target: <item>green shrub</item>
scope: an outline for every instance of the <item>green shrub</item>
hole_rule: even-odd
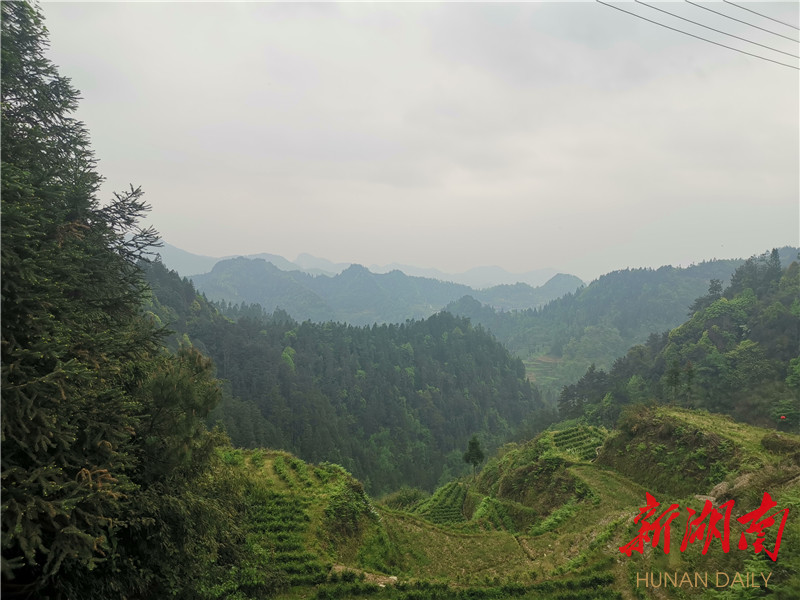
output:
[[[385,506],[397,510],[413,511],[415,507],[430,497],[430,494],[420,489],[403,486],[397,491],[382,498],[379,502]]]
[[[331,533],[349,536],[361,531],[361,525],[360,521],[362,516],[368,516],[378,518],[360,482],[352,478],[348,478],[337,486],[330,498],[328,505],[325,510],[325,526]]]

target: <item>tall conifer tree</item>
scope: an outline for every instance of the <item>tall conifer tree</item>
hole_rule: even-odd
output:
[[[138,188],[119,195],[102,207],[96,197],[100,182],[84,125],[70,116],[77,106],[78,93],[43,54],[48,42],[39,10],[24,2],[2,2],[2,571],[4,592],[33,597],[57,596],[66,573],[87,573],[114,555],[117,532],[128,524],[125,503],[138,486],[130,477],[137,472],[137,429],[147,408],[141,405],[148,371],[160,347],[160,333],[141,316],[140,303],[144,288],[136,263],[147,246],[157,240],[155,232],[136,225],[146,208]]]

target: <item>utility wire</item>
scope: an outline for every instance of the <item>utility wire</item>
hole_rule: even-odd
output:
[[[640,0],[635,0],[637,3],[657,11],[670,15],[674,17],[694,24],[700,26],[718,33],[744,41],[770,50],[800,59],[800,56],[776,49],[769,46],[728,33],[683,17],[644,2]]]
[[[776,22],[793,28],[800,31],[800,27],[768,16],[757,12],[743,6],[734,3],[727,0],[722,0],[725,2],[733,6],[771,20]]]
[[[663,24],[605,2],[601,0],[594,0],[597,2],[604,5],[626,13],[649,22],[689,36],[698,39],[744,54],[770,62],[797,70],[800,70],[797,66],[792,65],[774,60],[713,41],[673,27]]]
[[[708,11],[727,18],[750,26],[766,32],[789,40],[800,44],[800,40],[795,39],[775,32],[758,26],[748,22],[740,20],[723,13],[714,10],[696,3],[689,0],[684,0],[688,3]]]

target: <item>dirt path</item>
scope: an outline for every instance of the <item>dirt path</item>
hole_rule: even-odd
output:
[[[333,566],[331,570],[333,573],[352,572],[359,576],[364,575],[364,581],[384,587],[387,585],[393,585],[397,583],[398,579],[396,576],[389,576],[370,573],[359,569],[338,564]]]

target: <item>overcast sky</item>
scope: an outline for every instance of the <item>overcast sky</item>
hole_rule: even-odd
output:
[[[800,243],[798,71],[697,40],[596,3],[437,4],[433,3],[332,4],[186,3],[47,3],[42,6],[51,39],[50,57],[83,95],[78,117],[86,123],[105,183],[103,194],[141,184],[152,207],[151,220],[166,241],[191,252],[214,256],[267,252],[293,259],[303,251],[335,261],[369,264],[403,263],[455,272],[481,265],[499,265],[515,273],[549,266],[589,279],[613,269],[749,256],[777,246]],[[685,3],[660,3],[658,7],[790,54],[799,54],[796,43]],[[636,3],[615,5],[688,32],[796,66],[798,59],[702,29]],[[800,31],[717,1],[702,5],[795,39]],[[741,4],[764,14],[798,24],[798,2]]]

